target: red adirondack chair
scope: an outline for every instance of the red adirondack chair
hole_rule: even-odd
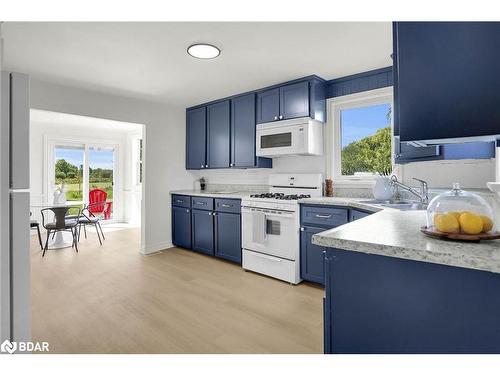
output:
[[[89,204],[98,203],[103,203],[101,204],[92,205],[89,210],[92,214],[96,215],[103,214],[105,219],[109,219],[111,214],[112,202],[106,202],[107,197],[107,193],[103,190],[99,189],[94,189],[89,191]]]

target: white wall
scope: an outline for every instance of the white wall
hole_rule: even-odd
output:
[[[420,186],[412,178],[414,177],[428,181],[431,188],[451,188],[453,182],[459,182],[463,188],[479,188],[486,189],[486,182],[495,180],[495,159],[469,159],[465,160],[433,161],[411,163],[400,166],[396,166],[395,170],[403,182],[412,186]],[[267,176],[272,173],[321,173],[326,177],[326,158],[322,156],[297,156],[273,159],[273,169],[218,170],[190,171],[193,178],[205,177],[208,184],[255,184],[260,185],[267,184]]]
[[[143,124],[145,125],[144,143],[145,149],[145,160],[143,202],[142,242],[141,249],[144,253],[150,253],[171,246],[171,223],[169,190],[178,189],[192,188],[192,176],[185,171],[185,108],[181,108],[86,90],[73,88],[40,81],[32,77],[31,84],[31,107],[37,109]]]
[[[222,184],[267,185],[269,173],[320,173],[324,174],[325,166],[325,158],[322,156],[290,156],[273,159],[273,169],[229,169],[211,170],[189,171],[194,179],[204,176],[209,184]]]

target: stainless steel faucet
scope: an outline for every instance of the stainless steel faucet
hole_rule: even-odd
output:
[[[391,177],[391,183],[395,186],[402,189],[407,191],[416,196],[420,199],[421,203],[426,204],[428,203],[428,185],[426,181],[416,178],[412,178],[415,180],[419,182],[420,182],[420,188],[419,190],[415,188],[406,185],[398,181],[397,176],[393,175]]]

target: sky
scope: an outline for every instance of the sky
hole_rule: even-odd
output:
[[[89,150],[89,157],[90,167],[92,168],[113,169],[113,151],[105,151]],[[69,163],[74,165],[78,167],[83,164],[84,153],[84,149],[79,149],[61,148],[57,147],[59,148],[55,148],[55,157],[56,161],[60,159],[65,159]]]
[[[375,133],[380,128],[386,127],[388,125],[387,114],[391,104],[379,104],[365,107],[341,110],[342,148],[353,142]]]

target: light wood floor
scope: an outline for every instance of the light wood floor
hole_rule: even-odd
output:
[[[322,305],[323,289],[303,283],[295,286],[243,270],[234,264],[178,248],[165,250],[155,255],[143,256],[138,253],[140,235],[138,228],[107,233],[103,247],[99,246],[95,233],[89,233],[89,239],[80,241],[80,253],[76,254],[71,248],[49,251],[42,260],[36,237],[32,237],[32,307],[33,341],[49,341],[51,353],[322,353]]]

